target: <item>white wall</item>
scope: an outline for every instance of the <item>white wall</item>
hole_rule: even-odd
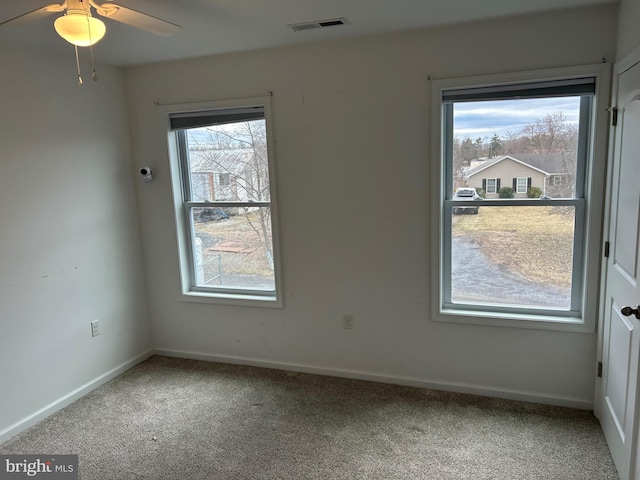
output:
[[[99,68],[100,81],[96,84],[89,79],[81,89],[77,84],[72,48],[68,57],[54,58],[14,51],[3,45],[0,54],[0,194],[0,441],[23,428],[28,417],[73,391],[150,349],[150,339],[131,158],[122,72],[115,69]],[[90,320],[101,319],[102,335],[91,339]]]
[[[621,59],[626,55],[630,53],[635,49],[640,47],[640,28],[639,24],[640,16],[640,0],[621,0],[619,13],[618,26],[617,58]]]
[[[489,391],[495,394],[585,406],[593,401],[596,335],[479,326],[447,325],[430,321],[429,271],[434,262],[430,258],[429,124],[430,112],[428,75],[439,78],[595,63],[615,55],[617,7],[600,7],[312,45],[274,49],[130,68],[126,78],[132,124],[135,164],[150,164],[158,175],[152,184],[138,184],[153,342],[155,348],[243,361],[250,360],[380,376]],[[178,302],[179,280],[168,166],[155,102],[167,104],[253,96],[273,92],[285,302],[283,310],[206,305]],[[340,328],[343,313],[355,314],[355,331]]]

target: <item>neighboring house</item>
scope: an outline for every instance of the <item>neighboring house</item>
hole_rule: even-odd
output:
[[[505,155],[481,162],[473,162],[471,167],[464,171],[464,177],[469,187],[482,188],[486,193],[486,198],[498,198],[499,189],[507,186],[513,188],[515,198],[526,198],[528,189],[532,187],[539,187],[543,194],[552,197],[568,197],[573,196],[575,182],[576,160],[576,151],[553,154],[517,154]]]
[[[257,163],[254,158],[254,149],[217,149],[205,146],[199,146],[190,150],[190,169],[192,177],[192,192],[194,201],[236,201],[259,200],[260,196],[255,185],[255,173]]]

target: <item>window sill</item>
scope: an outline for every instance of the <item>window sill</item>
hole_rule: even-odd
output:
[[[281,297],[271,297],[255,295],[224,293],[213,293],[194,291],[186,291],[180,296],[179,301],[185,302],[236,306],[270,308],[283,308],[284,306]]]
[[[491,312],[447,308],[436,311],[433,317],[433,321],[444,323],[501,327],[561,331],[581,333],[594,333],[594,328],[585,322],[583,318],[545,315]]]

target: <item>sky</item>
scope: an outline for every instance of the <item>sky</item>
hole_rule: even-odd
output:
[[[566,97],[531,99],[470,102],[460,102],[454,104],[454,136],[461,138],[469,137],[474,140],[479,137],[488,141],[495,133],[500,137],[505,137],[508,133],[516,134],[520,132],[525,125],[531,124],[542,118],[547,114],[558,112],[564,113],[568,122],[577,125],[579,120],[580,96],[575,97]]]

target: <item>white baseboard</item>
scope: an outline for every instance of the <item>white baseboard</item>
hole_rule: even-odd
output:
[[[52,402],[36,412],[6,428],[0,432],[0,444],[3,443],[49,416],[67,406],[98,387],[123,373],[138,364],[151,357],[154,353],[151,349],[142,354],[118,366],[102,375],[79,387]]]
[[[246,357],[223,355],[216,355],[167,349],[153,349],[153,355],[208,361],[213,362],[251,366],[337,377],[414,387],[436,390],[506,399],[541,404],[559,406],[587,410],[593,410],[594,405],[593,401],[574,398],[544,395],[536,393],[451,382],[431,381],[414,378],[393,376],[382,374],[374,374],[361,371],[325,368],[291,363],[265,361]]]

